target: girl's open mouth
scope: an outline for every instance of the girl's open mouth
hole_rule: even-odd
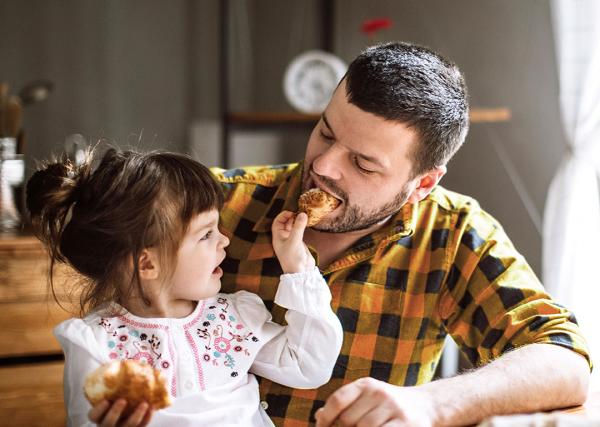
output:
[[[213,270],[212,274],[215,275],[222,275],[223,273],[222,267],[218,266]]]

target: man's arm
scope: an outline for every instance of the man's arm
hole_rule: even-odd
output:
[[[532,344],[515,349],[485,366],[465,374],[413,387],[399,387],[369,378],[360,379],[341,388],[329,397],[325,405],[316,415],[318,427],[329,427],[336,420],[340,426],[417,426],[421,427],[465,425],[474,424],[491,415],[531,412],[578,405],[583,403],[587,396],[589,376],[589,365],[584,357],[568,349],[549,344]]]

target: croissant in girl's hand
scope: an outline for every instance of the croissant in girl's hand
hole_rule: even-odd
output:
[[[84,385],[84,394],[93,406],[105,399],[112,402],[120,398],[127,400],[127,406],[123,413],[126,416],[135,410],[140,403],[145,402],[156,410],[169,406],[171,403],[165,380],[161,372],[145,363],[141,363],[131,360],[123,360],[106,363],[87,375]]]

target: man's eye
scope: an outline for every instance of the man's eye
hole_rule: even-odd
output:
[[[322,130],[318,132],[320,132],[320,136],[324,139],[328,141],[332,141],[335,139],[332,136],[325,134]]]
[[[358,157],[354,156],[354,163],[358,170],[362,173],[367,174],[365,175],[373,174],[374,172],[374,171],[367,169],[363,168],[360,164]]]
[[[212,234],[212,230],[208,231],[205,235],[200,238],[200,241],[207,240]]]

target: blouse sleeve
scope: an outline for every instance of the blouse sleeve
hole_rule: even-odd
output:
[[[282,275],[274,303],[288,310],[285,317],[288,326],[283,326],[271,321],[271,316],[261,299],[256,295],[241,291],[237,293],[238,310],[241,317],[249,324],[255,324],[267,341],[260,350],[251,368],[253,373],[286,386],[297,388],[316,388],[326,383],[330,378],[342,344],[343,334],[341,323],[330,307],[331,293],[317,267],[308,272]],[[256,325],[259,320],[262,324]]]
[[[83,387],[86,375],[109,360],[103,360],[97,341],[90,326],[82,319],[70,319],[58,325],[54,330],[54,334],[62,346],[65,358],[63,385],[64,391],[64,399],[68,417],[68,426],[95,426],[88,420],[88,413],[91,409],[91,405],[84,396]]]

